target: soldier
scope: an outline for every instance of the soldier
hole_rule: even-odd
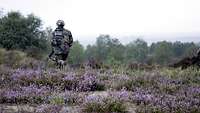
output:
[[[70,47],[71,47],[73,42],[73,38],[71,33],[70,31],[65,29],[64,26],[65,24],[63,20],[58,20],[56,24],[57,24],[57,28],[54,30],[52,34],[53,36],[51,41],[52,51],[49,56],[49,58],[55,61],[57,60],[61,60],[65,61],[67,59]],[[52,55],[59,56],[61,56],[61,58],[59,59],[52,58]]]

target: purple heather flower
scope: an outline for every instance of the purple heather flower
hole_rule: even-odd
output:
[[[76,80],[76,76],[74,74],[70,74],[66,76],[63,78],[63,80],[70,81]]]
[[[16,98],[20,96],[20,92],[18,91],[8,90],[10,91],[5,91],[3,96],[7,98],[8,99],[12,99]]]
[[[38,79],[41,77],[42,73],[42,71],[40,70],[26,69],[19,69],[15,70],[16,71],[12,74],[11,78],[14,80],[18,80],[22,78],[31,79],[35,78]]]
[[[86,103],[103,103],[103,97],[99,95],[90,95],[86,97],[84,101]]]
[[[36,113],[59,113],[60,109],[61,111],[62,106],[58,105],[41,105],[36,108]]]
[[[123,91],[111,92],[110,95],[111,97],[118,100],[125,101],[129,101],[130,99],[130,92],[129,92],[125,90],[121,90]]]
[[[48,93],[50,88],[45,86],[43,86],[40,88],[39,88],[35,85],[31,85],[27,87],[22,87],[21,90],[23,91],[21,91],[24,95],[25,97],[25,95],[28,96],[35,95],[40,96],[44,95]]]
[[[78,90],[83,91],[91,91],[95,90],[98,83],[100,83],[99,79],[96,77],[97,76],[92,73],[85,73],[82,77],[80,83],[79,81]]]

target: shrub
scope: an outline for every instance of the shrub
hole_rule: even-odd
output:
[[[97,78],[97,75],[93,73],[89,72],[86,72],[82,77],[78,85],[78,90],[81,91],[100,91],[105,89],[105,85],[100,82],[99,78]]]
[[[120,113],[127,113],[126,108],[123,102],[119,100],[111,98],[112,97],[106,97],[106,98],[99,96],[91,95],[93,96],[90,96],[86,97],[86,99],[84,105],[83,112],[90,113],[95,113],[93,112],[102,113],[113,113],[111,112]]]
[[[38,60],[41,60],[44,56],[44,50],[41,49],[37,47],[32,46],[26,50],[27,56],[30,57],[34,58]]]
[[[26,56],[27,55],[23,52],[18,51],[14,50],[12,51],[7,51],[4,57],[4,63],[8,66],[15,68],[21,67],[20,66],[20,61],[24,59]]]
[[[65,102],[63,97],[55,96],[56,97],[52,97],[50,100],[50,104],[59,105],[63,105]]]
[[[41,68],[44,63],[41,63],[43,62],[30,57],[26,57],[20,61],[19,62],[20,68],[21,68],[28,69],[26,68],[36,69]]]
[[[38,104],[44,102],[46,97],[48,96],[50,92],[49,87],[43,86],[44,87],[39,87],[35,85],[29,85],[31,86],[24,87],[20,87],[17,89],[4,89],[1,93],[2,98],[1,98],[0,102],[3,103],[10,103],[14,104],[25,103]]]
[[[4,63],[4,59],[6,51],[5,49],[0,49],[0,64],[3,64]]]

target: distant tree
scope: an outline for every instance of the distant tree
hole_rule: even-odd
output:
[[[97,47],[94,45],[89,45],[86,47],[85,54],[85,59],[88,60],[93,58],[97,59]]]
[[[30,48],[37,48],[42,51],[46,50],[47,48],[47,46],[45,34],[41,29],[42,23],[40,19],[32,14],[28,15],[27,17],[23,16],[20,12],[9,12],[8,14],[0,18],[0,44],[3,48],[10,49],[15,49],[26,50]]]
[[[70,64],[79,64],[83,63],[84,59],[84,47],[77,41],[76,40],[73,44],[69,54],[69,59],[68,60]]]
[[[111,39],[109,35],[99,35],[101,36],[97,37],[96,44],[96,52],[97,56],[96,56],[98,60],[103,61],[105,61],[106,60],[109,53],[109,48],[110,50],[109,44],[111,43]]]
[[[148,53],[148,46],[146,41],[145,43],[145,41],[141,39],[137,39],[135,42],[135,44],[137,49],[136,53],[137,51],[136,59],[140,62],[144,62],[147,57]]]
[[[155,45],[153,46],[155,46],[153,55],[155,62],[159,63],[160,64],[168,64],[172,58],[173,56],[172,44],[171,42],[161,41],[163,42],[159,42]]]
[[[184,51],[183,56],[186,57],[191,57],[196,55],[197,53],[198,48],[199,50],[199,46],[196,44],[192,42],[190,43],[184,43]]]
[[[172,48],[174,56],[174,57],[178,57],[178,58],[183,56],[184,52],[184,44],[179,41],[177,41],[173,43]]]
[[[51,40],[53,36],[52,33],[53,33],[53,29],[51,27],[47,27],[44,31],[45,36],[43,37],[47,39],[44,40],[46,40],[47,46],[47,51],[48,53],[51,52],[52,47],[51,46]]]
[[[142,39],[138,39],[134,41],[128,44],[127,44],[126,48],[126,52],[125,55],[128,62],[133,61],[141,62],[145,62],[146,57],[147,59],[148,51],[148,47],[147,43],[143,40]]]
[[[117,64],[121,64],[123,62],[124,58],[124,54],[125,50],[124,52],[125,47],[121,44],[119,40],[115,38],[111,39],[108,45],[109,49],[109,52],[107,58],[107,62],[110,64],[116,65]]]

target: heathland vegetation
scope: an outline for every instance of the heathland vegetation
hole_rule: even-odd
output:
[[[152,43],[150,46],[144,40],[140,39],[134,40],[128,44],[124,45],[119,40],[108,35],[101,35],[96,39],[96,43],[85,47],[76,40],[71,49],[69,57],[67,61],[68,65],[62,70],[56,69],[54,63],[49,61],[47,69],[43,70],[43,65],[47,56],[50,51],[50,40],[52,28],[42,28],[42,21],[34,15],[23,16],[20,12],[10,12],[4,15],[0,15],[0,103],[0,112],[7,113],[19,112],[22,113],[136,113],[200,113],[200,72],[198,68],[192,67],[183,70],[179,68],[175,69],[167,66],[185,57],[196,55],[196,51],[199,46],[197,43],[190,42],[186,43],[178,42],[169,42],[165,41]]]

